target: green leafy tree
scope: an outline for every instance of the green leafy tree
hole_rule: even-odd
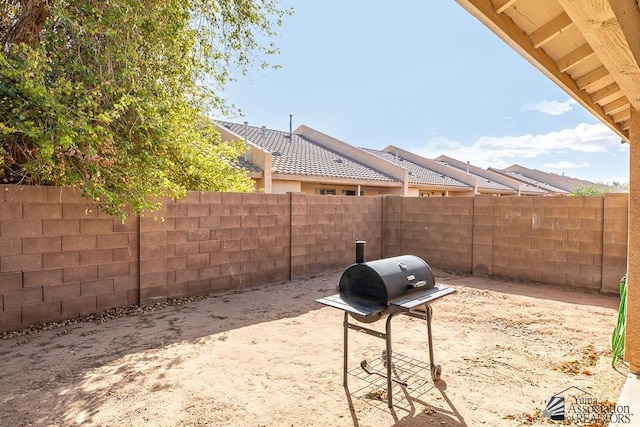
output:
[[[273,43],[274,29],[290,11],[279,8],[276,0],[2,0],[0,5],[0,154],[2,161],[0,176],[4,182],[68,186],[78,188],[107,212],[125,217],[129,208],[134,213],[156,208],[159,196],[181,197],[187,190],[218,190],[249,191],[253,188],[249,176],[233,164],[244,149],[240,142],[224,144],[202,112],[229,110],[227,103],[219,94],[226,83],[255,65],[270,66],[260,58],[277,53]]]
[[[611,185],[615,188],[621,190],[629,190],[629,186],[628,182],[623,182],[614,180]]]

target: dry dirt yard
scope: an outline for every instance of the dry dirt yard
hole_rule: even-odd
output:
[[[442,369],[442,379],[434,384],[422,368],[428,364],[426,322],[399,315],[392,321],[394,354],[417,363],[406,390],[395,384],[393,411],[384,402],[386,381],[377,375],[368,375],[359,367],[362,359],[381,371],[380,356],[384,340],[351,331],[349,354],[349,388],[342,387],[343,312],[313,302],[318,298],[332,294],[341,274],[337,272],[244,292],[178,302],[165,308],[137,310],[125,317],[92,315],[89,321],[68,323],[24,334],[6,334],[0,344],[0,426],[474,426],[559,425],[540,415],[545,399],[569,387],[577,387],[600,401],[616,401],[627,373],[611,369],[609,343],[617,312],[618,298],[545,287],[458,276],[435,271],[439,283],[453,286],[458,291],[433,303],[434,354]],[[367,325],[381,330],[384,320]]]

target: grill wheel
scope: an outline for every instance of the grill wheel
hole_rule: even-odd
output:
[[[441,365],[435,365],[431,367],[431,374],[433,381],[436,381],[440,379],[442,370]]]

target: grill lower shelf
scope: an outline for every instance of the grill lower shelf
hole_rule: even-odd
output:
[[[436,387],[431,377],[431,368],[429,364],[414,358],[393,352],[392,360],[394,376],[407,383],[407,394],[401,392],[402,386],[393,383],[394,391],[392,396],[394,408],[409,408],[412,401],[418,400]],[[348,370],[348,375],[358,380],[350,382],[350,388],[354,388],[350,394],[355,398],[360,399],[375,406],[382,403],[387,407],[387,382],[385,378],[375,374],[369,374],[359,365]],[[368,367],[372,370],[386,374],[386,368],[383,363],[383,357],[367,360]]]

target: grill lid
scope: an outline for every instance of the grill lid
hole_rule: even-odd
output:
[[[361,304],[386,307],[391,301],[412,294],[432,289],[435,285],[435,280],[431,269],[426,262],[416,256],[410,254],[363,263],[356,263],[349,267],[343,272],[339,284],[340,295],[345,300]]]
[[[349,313],[357,320],[365,322],[373,322],[381,318],[386,314],[410,310],[453,292],[454,289],[444,286],[436,285],[432,270],[426,262],[417,256],[406,255],[367,262],[364,261],[364,241],[356,241],[356,263],[347,268],[341,276],[338,287],[340,293],[316,300],[317,302],[340,309]]]

